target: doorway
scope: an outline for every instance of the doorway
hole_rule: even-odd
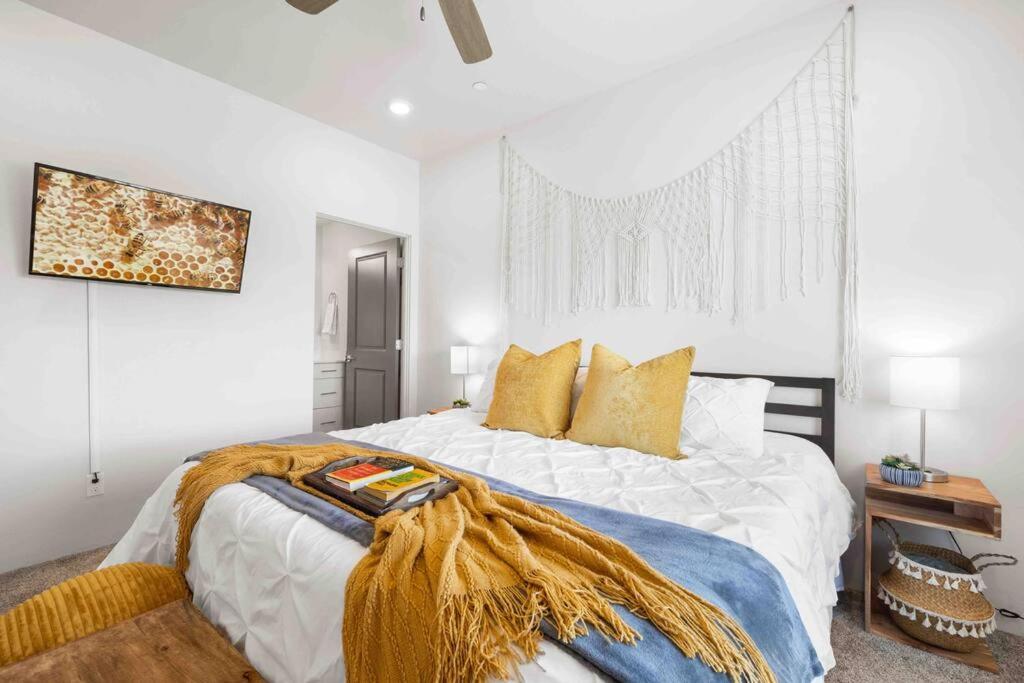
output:
[[[313,431],[329,431],[358,427],[398,419],[402,400],[403,281],[405,268],[403,256],[404,239],[375,229],[323,217],[317,219],[316,297]]]

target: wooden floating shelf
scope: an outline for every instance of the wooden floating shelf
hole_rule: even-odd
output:
[[[948,529],[995,539],[1001,539],[1001,505],[980,480],[968,477],[950,476],[948,483],[925,483],[916,488],[893,485],[881,479],[878,465],[867,465],[865,496],[878,516],[942,529]]]

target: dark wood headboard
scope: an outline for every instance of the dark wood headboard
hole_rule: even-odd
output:
[[[747,377],[757,377],[773,382],[776,387],[786,387],[819,390],[821,395],[820,406],[814,406],[780,403],[766,403],[765,412],[770,413],[815,418],[820,419],[820,434],[807,434],[770,430],[800,437],[817,444],[834,464],[835,454],[835,378],[820,378],[703,372],[692,372],[692,375],[730,379],[739,379]]]

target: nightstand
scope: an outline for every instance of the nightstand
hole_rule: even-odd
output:
[[[869,632],[991,672],[998,672],[998,667],[988,644],[984,642],[972,653],[960,653],[942,649],[917,640],[906,634],[893,623],[885,606],[877,597],[872,575],[872,533],[874,518],[881,518],[929,527],[947,531],[965,533],[995,539],[1001,539],[1001,505],[979,479],[949,475],[949,481],[944,483],[925,483],[919,488],[901,487],[881,480],[878,464],[867,464],[865,472],[865,491],[864,604],[865,627]]]
[[[429,415],[435,415],[452,409],[452,407],[444,407],[440,408],[436,408],[428,410],[427,413]]]

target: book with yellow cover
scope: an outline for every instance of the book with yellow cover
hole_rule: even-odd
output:
[[[421,469],[416,468],[409,472],[367,485],[362,491],[363,494],[383,502],[389,502],[408,491],[421,486],[438,482],[439,478],[438,474]]]

